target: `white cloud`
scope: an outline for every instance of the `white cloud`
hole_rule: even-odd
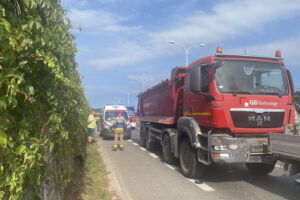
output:
[[[72,22],[74,27],[82,27],[85,32],[89,33],[110,32],[133,32],[138,30],[142,28],[139,26],[131,26],[123,25],[121,24],[128,20],[125,18],[112,13],[99,10],[88,9],[86,10],[82,10],[75,8],[71,8],[69,12],[69,16]]]
[[[228,2],[222,3],[215,6],[212,13],[198,12],[184,19],[178,24],[168,30],[151,34],[152,40],[167,41],[171,39],[181,42],[213,42],[217,40],[221,40],[243,34],[253,34],[253,32],[262,31],[264,25],[270,22],[298,15],[300,11],[300,5],[299,0],[263,0],[265,1],[257,0],[248,1],[246,0],[236,0]]]
[[[107,56],[103,58],[91,60],[89,64],[90,64],[101,70],[106,69],[124,66],[137,63],[150,58],[152,55],[152,53],[144,47],[138,44],[134,43],[127,42],[119,45],[112,45],[115,46],[109,49],[108,48],[106,55],[113,55],[111,56]]]
[[[155,74],[142,74],[128,75],[128,79],[130,79],[139,82],[142,86],[143,90],[144,89],[152,85],[152,86],[156,84],[154,83],[162,82],[160,81],[165,80],[169,78],[170,74],[162,73],[157,73]]]
[[[247,54],[250,55],[256,55],[272,57],[275,55],[275,50],[280,50],[282,54],[282,56],[286,62],[287,65],[292,67],[295,66],[299,65],[300,61],[300,54],[299,49],[300,39],[300,35],[295,37],[294,37],[277,41],[273,42],[246,47]],[[238,48],[236,49],[232,49],[228,51],[224,51],[224,53],[237,54],[242,54],[244,51],[244,49]]]
[[[72,7],[82,7],[87,5],[88,4],[88,0],[62,0],[62,5],[67,8]]]
[[[172,51],[168,51],[172,47],[166,42],[172,39],[182,44],[202,42],[207,43],[219,42],[227,39],[241,36],[246,37],[251,34],[256,34],[264,31],[265,26],[269,23],[292,17],[298,16],[300,12],[300,5],[299,0],[263,0],[254,0],[250,1],[246,0],[235,0],[218,4],[209,12],[198,11],[185,18],[179,20],[166,30],[155,32],[148,32],[140,27],[125,26],[121,24],[128,19],[107,12],[91,10],[83,10],[71,9],[71,17],[72,21],[79,25],[83,25],[94,30],[97,26],[102,31],[128,31],[133,33],[139,30],[141,34],[142,42],[128,42],[122,45],[112,44],[113,48],[106,49],[107,55],[90,61],[90,64],[102,70],[111,68],[122,67],[139,63],[151,59],[162,56],[170,55]],[[258,45],[252,48],[261,48],[266,51],[266,45]],[[292,37],[290,40],[280,41],[282,44],[287,43],[292,43]],[[271,44],[276,45],[276,41]],[[110,0],[114,2],[119,0]]]

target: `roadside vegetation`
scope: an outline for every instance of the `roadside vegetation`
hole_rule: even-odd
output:
[[[106,168],[101,156],[100,152],[98,150],[98,144],[95,142],[86,146],[86,156],[84,165],[81,166],[79,162],[76,171],[78,172],[72,177],[72,181],[67,191],[67,195],[65,200],[109,200],[113,199],[118,200],[113,190],[112,192],[109,186],[109,180],[107,174]]]
[[[84,160],[86,122],[89,106],[84,94],[75,59],[76,47],[74,43],[74,36],[70,34],[71,24],[67,18],[65,10],[60,6],[60,0],[0,0],[0,7],[0,200],[13,200],[24,199],[37,200],[49,194],[59,195],[58,190],[64,190],[65,185],[69,182],[71,176],[74,172],[73,165],[74,160]]]
[[[87,152],[86,161],[84,169],[83,190],[81,196],[83,200],[108,200],[112,199],[114,195],[112,191],[109,191],[109,181],[108,181],[106,169],[100,153],[97,149],[97,143],[94,143],[90,145],[87,145]]]

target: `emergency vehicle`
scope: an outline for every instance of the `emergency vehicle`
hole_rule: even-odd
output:
[[[105,105],[103,109],[102,108],[101,121],[101,131],[100,136],[104,139],[114,138],[113,125],[114,118],[117,117],[119,112],[122,112],[122,116],[124,117],[127,122],[127,126],[124,131],[124,138],[127,139],[131,138],[131,132],[130,123],[126,107],[124,105],[114,104],[108,104],[110,105]]]

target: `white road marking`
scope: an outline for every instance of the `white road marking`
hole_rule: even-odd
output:
[[[132,142],[133,145],[138,146],[138,144],[134,142]]]
[[[207,192],[211,192],[216,191],[214,189],[205,183],[196,184],[194,179],[190,179],[186,178],[187,180],[191,182],[198,187],[203,190]]]
[[[176,168],[170,165],[165,163],[165,167],[166,166],[172,170],[176,170]]]
[[[131,142],[133,141],[130,139],[126,141]]]
[[[153,153],[149,153],[150,156],[154,158],[160,158],[158,156]]]
[[[139,148],[143,151],[147,151],[148,150],[142,147]]]

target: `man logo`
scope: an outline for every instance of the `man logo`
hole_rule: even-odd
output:
[[[253,70],[253,66],[243,66],[245,74],[247,75],[251,75]]]
[[[254,115],[250,115],[252,116],[248,116],[248,121],[251,122],[256,122],[257,126],[262,126],[263,124],[263,122],[270,122],[271,120],[271,116],[267,115],[265,115],[261,116],[261,115],[256,116]]]

